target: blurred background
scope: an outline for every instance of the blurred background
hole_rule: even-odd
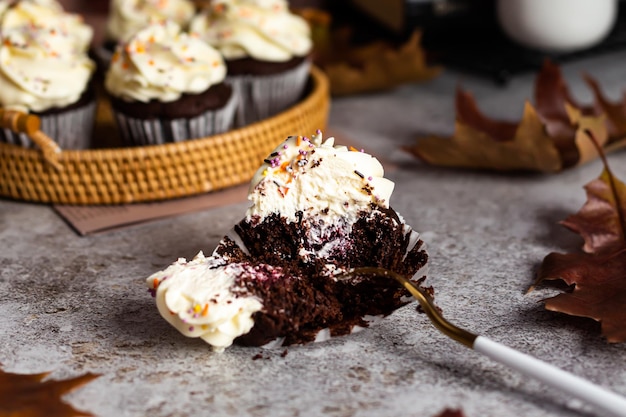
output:
[[[515,75],[538,70],[547,56],[557,63],[569,61],[626,47],[626,13],[620,0],[369,0],[290,0],[290,6],[295,9],[317,9],[328,13],[330,28],[351,27],[350,42],[356,46],[382,40],[401,46],[417,28],[421,33],[421,43],[429,64],[436,64],[488,78],[499,84],[505,84]],[[67,10],[79,12],[96,28],[95,42],[101,41],[103,23],[108,10],[109,0],[61,0]]]
[[[558,63],[602,53],[626,47],[626,19],[623,2],[616,0],[368,0],[313,1],[294,0],[291,4],[295,7],[316,7],[328,10],[332,17],[334,25],[350,24],[355,28],[353,42],[368,42],[375,38],[401,43],[417,28],[422,32],[421,43],[430,64],[438,64],[490,78],[498,83],[504,83],[517,74],[538,70],[547,56]]]

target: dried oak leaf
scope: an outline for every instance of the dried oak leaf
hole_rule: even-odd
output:
[[[421,35],[420,31],[415,31],[406,43],[396,48],[384,42],[376,42],[360,47],[344,48],[336,47],[327,63],[323,64],[323,68],[330,81],[331,89],[331,94],[337,96],[388,89],[405,83],[421,81],[433,78],[440,73],[441,68],[428,66],[420,43]]]
[[[560,294],[544,301],[547,310],[564,313],[570,315],[591,318],[601,323],[601,330],[608,342],[617,343],[626,341],[626,280],[624,276],[626,269],[626,249],[614,254],[607,255],[571,254],[551,253],[544,260],[539,273],[541,280],[561,280],[570,285],[574,285],[574,291]]]
[[[585,163],[598,157],[598,152],[586,132],[591,131],[599,144],[604,147],[608,140],[606,116],[590,107],[583,106],[576,102],[570,92],[559,67],[547,59],[543,65],[535,80],[534,95],[535,106],[548,134],[554,142],[561,156],[563,168],[567,168]]]
[[[471,94],[457,88],[456,99],[456,107],[457,117],[454,134],[451,138],[429,137],[419,139],[416,145],[404,149],[428,163],[441,166],[505,170],[534,170],[544,172],[556,172],[562,168],[559,153],[552,139],[548,136],[536,111],[528,101],[525,105],[522,119],[520,123],[497,121],[485,117],[478,109],[475,101]]]
[[[583,250],[588,253],[595,254],[614,253],[626,248],[626,243],[624,235],[626,229],[624,221],[626,214],[626,186],[609,171],[606,167],[600,177],[585,186],[587,201],[578,213],[570,216],[561,223],[582,236],[585,242]],[[626,281],[626,269],[624,277]]]
[[[91,414],[76,410],[70,405],[62,401],[62,396],[98,377],[98,375],[88,373],[74,378],[59,381],[53,380],[44,380],[49,373],[32,374],[28,375],[4,372],[0,369],[0,417],[59,417],[92,416]]]
[[[314,63],[322,68],[329,78],[331,94],[337,96],[389,89],[405,83],[431,79],[441,72],[441,67],[428,66],[425,53],[421,46],[421,32],[417,29],[403,45],[395,46],[383,41],[376,41],[360,46],[353,45],[353,27],[347,26],[331,27],[332,16],[324,10],[313,8],[297,8],[291,10],[306,20],[310,25],[313,44],[312,56]]]
[[[416,144],[404,149],[430,164],[442,166],[501,170],[526,170],[544,172],[555,172],[596,159],[599,155],[589,138],[589,131],[603,147],[608,143],[606,116],[589,107],[579,106],[571,96],[558,66],[546,61],[535,81],[535,106],[526,102],[522,119],[519,123],[493,120],[480,113],[472,96],[468,93],[457,90],[455,132],[451,138],[431,137],[419,138]]]
[[[607,127],[610,138],[609,142],[612,143],[618,141],[626,136],[626,92],[623,93],[624,96],[621,102],[610,102],[603,94],[599,84],[594,78],[587,74],[583,74],[583,78],[592,91],[595,99],[595,109],[596,113],[604,113],[607,117]]]
[[[586,185],[587,201],[578,213],[568,217],[562,224],[582,236],[585,242],[583,250],[588,253],[570,254],[552,253],[545,257],[538,273],[537,284],[549,280],[561,280],[573,288],[569,291],[545,300],[546,309],[571,315],[591,318],[601,323],[602,333],[610,343],[626,342],[626,243],[625,239],[626,227],[626,185],[614,176],[602,156],[606,167],[600,177]]]

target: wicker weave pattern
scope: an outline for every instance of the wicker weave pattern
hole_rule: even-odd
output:
[[[71,204],[112,204],[153,201],[183,197],[220,189],[249,181],[261,162],[276,145],[288,135],[311,133],[326,125],[329,106],[329,87],[326,78],[318,69],[314,68],[310,72],[313,83],[312,92],[295,106],[275,116],[239,129],[205,138],[164,145],[94,150],[67,150],[46,155],[39,149],[28,149],[0,142],[0,196],[36,202]]]

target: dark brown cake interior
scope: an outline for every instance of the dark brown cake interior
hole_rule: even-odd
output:
[[[283,218],[275,214],[267,217],[262,221],[255,219],[240,222],[234,229],[249,252],[245,253],[233,240],[226,238],[215,251],[229,262],[238,262],[279,267],[282,272],[282,280],[264,280],[242,279],[237,283],[262,300],[264,308],[253,316],[255,324],[251,332],[238,338],[236,342],[246,345],[262,345],[278,337],[285,337],[284,345],[313,341],[320,330],[328,328],[333,336],[348,334],[355,325],[368,326],[362,317],[366,315],[387,315],[404,304],[407,292],[388,279],[359,276],[347,281],[338,281],[330,275],[326,265],[330,263],[343,270],[365,266],[375,266],[389,269],[407,276],[412,276],[427,263],[427,255],[420,240],[408,253],[409,237],[395,211],[373,206],[371,213],[364,213],[348,233],[341,223],[328,232],[332,235],[327,240],[336,243],[331,250],[324,252],[322,257],[314,254],[321,250],[320,243],[311,242],[312,230],[320,226],[303,220],[299,215],[299,221],[289,223]],[[301,256],[303,250],[312,252],[312,256]]]

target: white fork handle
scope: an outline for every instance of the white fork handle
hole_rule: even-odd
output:
[[[510,367],[525,375],[533,377],[549,386],[553,387],[595,406],[598,410],[603,410],[617,417],[626,417],[626,398],[558,368],[482,336],[478,336],[474,342],[473,349],[485,355],[494,360]]]

